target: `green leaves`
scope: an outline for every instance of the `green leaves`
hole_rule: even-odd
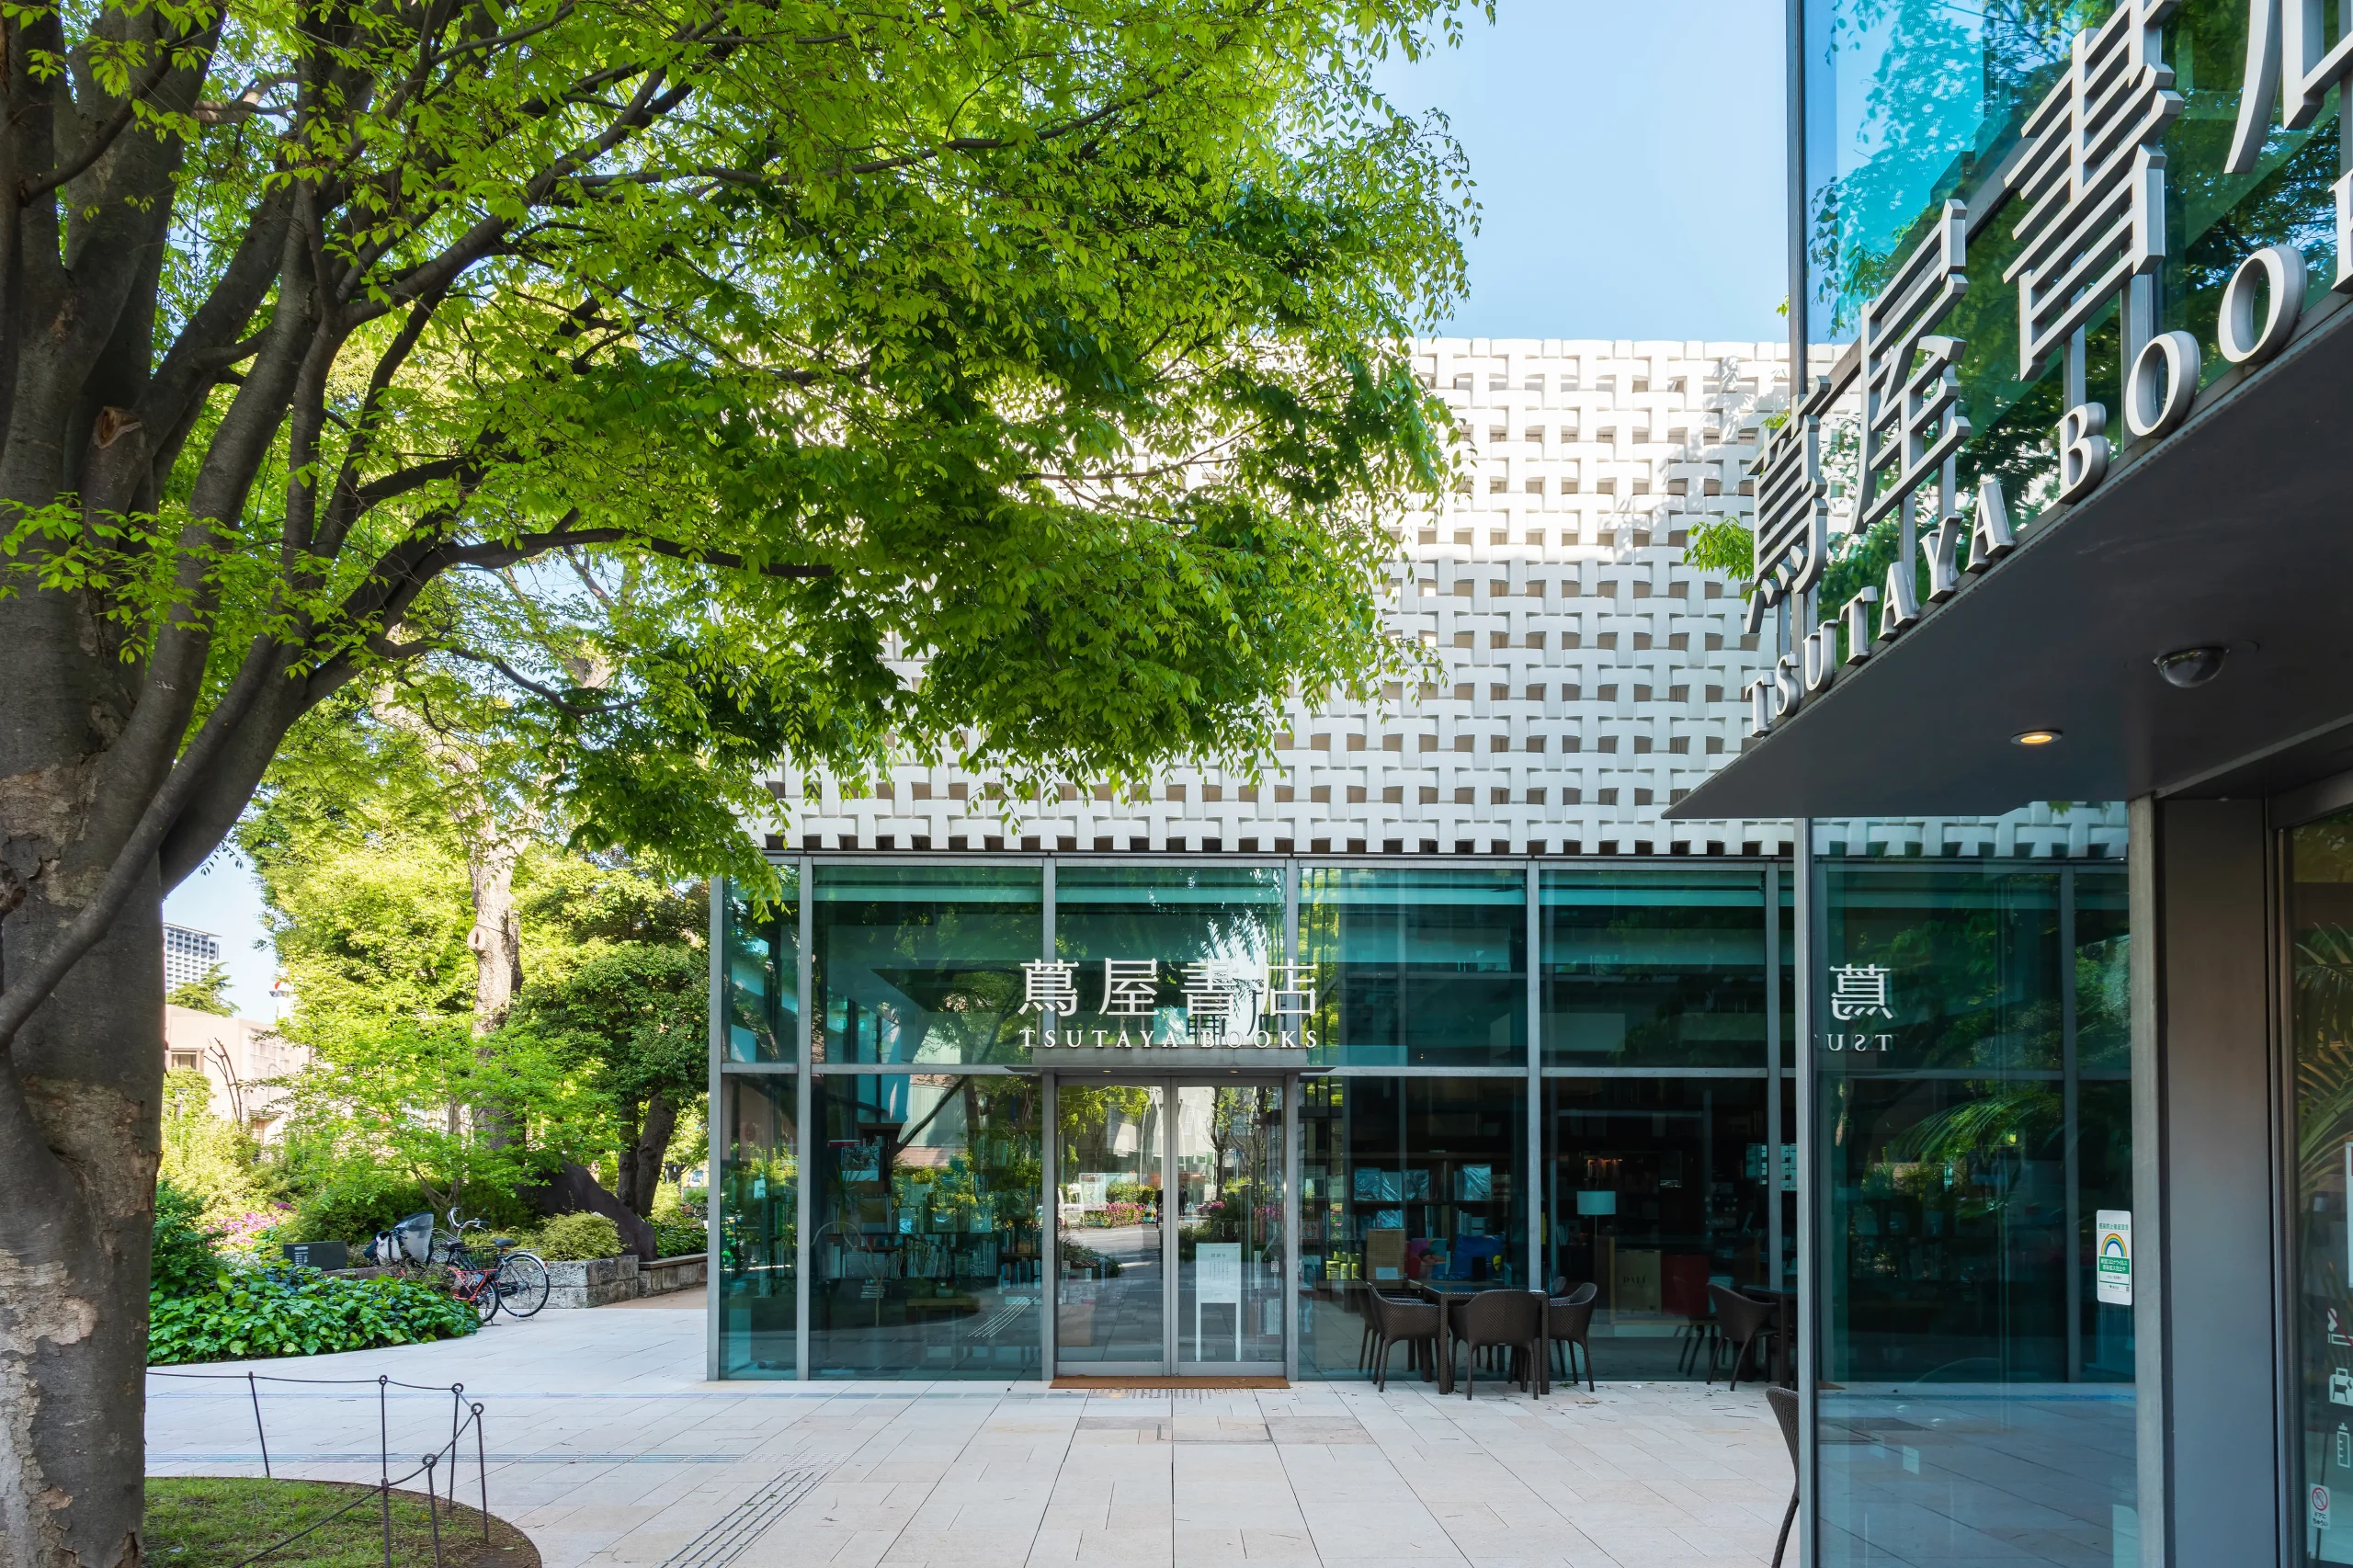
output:
[[[332,1277],[306,1269],[223,1271],[194,1288],[166,1283],[160,1272],[149,1305],[149,1365],[162,1365],[327,1353],[426,1342],[474,1333],[478,1325],[474,1309],[425,1280],[386,1277],[363,1279]]]
[[[150,508],[18,498],[8,518],[9,585],[88,597],[134,665],[183,628],[211,641],[210,692],[260,639],[318,701],[345,681],[409,670],[497,694],[519,745],[544,749],[566,824],[582,846],[654,849],[698,870],[759,871],[738,823],[781,765],[868,778],[892,755],[955,751],[1025,790],[1052,779],[1134,778],[1180,758],[1247,767],[1266,753],[1283,703],[1402,678],[1412,661],[1373,613],[1392,513],[1442,473],[1441,409],[1411,374],[1406,340],[1461,288],[1461,157],[1440,130],[1397,117],[1369,86],[1372,62],[1451,28],[1452,0],[1086,0],[940,7],[721,0],[520,1],[427,10],[172,12],[169,28],[222,27],[216,50],[185,55],[203,112],[153,122],[185,160],[166,187],[108,198],[155,204],[165,363],[234,364],[241,381],[143,427],[176,431]],[[119,88],[167,51],[136,28],[92,53]],[[271,248],[290,220],[305,243]]]

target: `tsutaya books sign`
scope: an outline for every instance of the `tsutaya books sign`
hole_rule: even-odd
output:
[[[1957,458],[1972,429],[1961,410],[1957,365],[1966,344],[1935,330],[1967,288],[1967,233],[2012,199],[2025,204],[2013,227],[2018,249],[2001,275],[2018,292],[2020,381],[2033,381],[2052,355],[2063,355],[2072,403],[2053,433],[2060,503],[2083,501],[2105,481],[2110,462],[2108,405],[2083,397],[2086,327],[2112,303],[2120,305],[2123,368],[2120,391],[2124,427],[2143,440],[2166,437],[2188,416],[2199,396],[2203,348],[2190,333],[2157,330],[2155,278],[2166,257],[2165,133],[2185,105],[2161,56],[2161,31],[2180,0],[2123,0],[2104,23],[2075,34],[2062,77],[2022,124],[2018,155],[2002,186],[1981,192],[1982,211],[1948,200],[1925,237],[1860,313],[1852,378],[1820,381],[1793,406],[1756,464],[1755,568],[1747,630],[1757,632],[1767,611],[1787,604],[1795,622],[1773,668],[1748,685],[1750,736],[1760,736],[1835,683],[1841,666],[1861,665],[2014,550],[2016,542],[1999,481],[1984,477],[1966,512],[1957,490]],[[2276,107],[2286,130],[2311,126],[2332,85],[2353,92],[2353,26],[2326,37],[2313,0],[2252,0],[2238,120],[2222,172],[2241,176],[2256,170]],[[1821,421],[1849,391],[1859,391],[1861,451],[1855,530],[1898,517],[1900,547],[1881,587],[1862,587],[1834,620],[1812,615],[1827,556],[1827,483],[1821,467]],[[2233,365],[2259,366],[2286,347],[2302,313],[2307,266],[2292,244],[2259,247],[2236,267],[2221,298],[2215,348]],[[2353,173],[2341,160],[2335,186],[2336,290],[2353,290]]]
[[[1025,960],[1023,1013],[1035,1016],[1039,1022],[1021,1030],[1024,1047],[1108,1050],[1172,1048],[1302,1051],[1318,1043],[1311,1020],[1317,1007],[1316,965],[1268,964],[1256,960],[1206,960],[1173,962],[1151,959],[1107,959],[1083,967],[1097,1004],[1090,1012],[1095,1023],[1062,1023],[1081,1014],[1081,965],[1074,960]],[[1181,989],[1179,1006],[1161,1005],[1164,971],[1176,971]]]

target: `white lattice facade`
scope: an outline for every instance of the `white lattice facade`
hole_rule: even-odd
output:
[[[1745,726],[1740,692],[1767,659],[1744,631],[1738,585],[1681,563],[1688,527],[1712,514],[1748,519],[1748,473],[1767,416],[1788,402],[1788,348],[1776,344],[1433,339],[1419,346],[1420,371],[1455,412],[1465,474],[1438,509],[1403,513],[1392,610],[1394,625],[1440,655],[1447,678],[1432,691],[1393,692],[1381,709],[1302,709],[1257,786],[1214,770],[1179,769],[1154,782],[1148,802],[1114,798],[1108,788],[1028,804],[1012,824],[991,806],[991,779],[951,767],[899,767],[871,795],[845,797],[833,779],[780,778],[773,846],[813,849],[1533,855],[1782,854],[1790,849],[1787,822],[1666,824],[1658,813],[1739,749]],[[1829,833],[1854,854],[2121,855],[2120,813],[2033,807],[2001,819],[1842,824]]]

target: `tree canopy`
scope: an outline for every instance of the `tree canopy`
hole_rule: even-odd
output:
[[[151,1192],[75,1173],[151,1169],[158,1126],[159,900],[221,843],[296,723],[347,690],[491,704],[574,843],[765,876],[740,822],[779,762],[859,781],[892,755],[949,755],[1012,783],[1137,778],[1166,760],[1262,756],[1290,695],[1369,694],[1409,660],[1379,619],[1384,512],[1439,481],[1442,411],[1413,375],[1405,339],[1458,290],[1470,187],[1444,128],[1398,117],[1370,85],[1376,61],[1441,39],[1458,0],[308,0],[287,8],[217,0],[29,0],[5,13],[0,217],[0,1389],[32,1442],[0,1483],[0,1512],[49,1563],[112,1561],[138,1524],[137,1408]],[[60,1301],[96,1303],[70,1351],[28,1359]]]

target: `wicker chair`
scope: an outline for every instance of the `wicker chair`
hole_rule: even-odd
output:
[[[1778,1386],[1768,1386],[1767,1396],[1782,1430],[1794,1470],[1799,1460],[1798,1409],[1796,1391]],[[1771,1568],[1780,1568],[1789,1537],[1800,1503],[1794,1480],[1792,1492],[1780,1529]]]
[[[1545,1372],[1543,1342],[1545,1332],[1544,1298],[1528,1290],[1493,1290],[1480,1292],[1453,1305],[1455,1335],[1466,1350],[1466,1398],[1474,1396],[1478,1353],[1487,1347],[1498,1347],[1523,1354],[1521,1381],[1540,1393]]]
[[[1582,1350],[1587,1389],[1595,1389],[1588,1336],[1597,1295],[1597,1285],[1588,1281],[1568,1295],[1549,1300],[1546,1306],[1546,1333],[1555,1362],[1565,1380],[1573,1384],[1577,1379],[1576,1355]]]
[[[1776,1341],[1779,1308],[1771,1302],[1760,1301],[1720,1285],[1711,1284],[1708,1291],[1723,1338],[1738,1346],[1732,1364],[1730,1387],[1735,1390],[1742,1367],[1749,1361],[1752,1350],[1762,1341],[1769,1356]],[[1709,1379],[1711,1383],[1714,1370],[1711,1363]]]
[[[1439,1307],[1432,1303],[1386,1297],[1376,1291],[1366,1292],[1367,1310],[1376,1334],[1371,1363],[1376,1387],[1385,1391],[1386,1377],[1393,1347],[1402,1343],[1420,1353],[1415,1358],[1427,1380],[1431,1369],[1438,1365],[1440,1331]]]

